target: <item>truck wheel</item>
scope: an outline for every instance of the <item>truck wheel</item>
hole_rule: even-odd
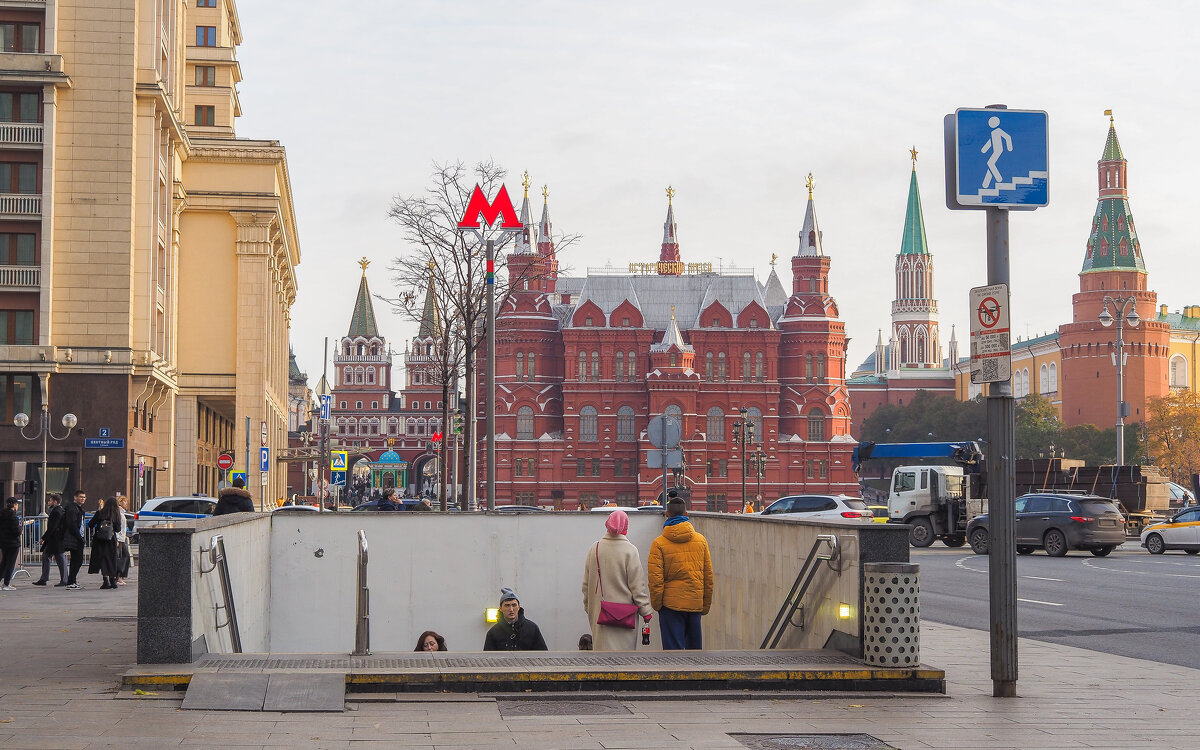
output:
[[[1056,557],[1066,556],[1068,549],[1068,543],[1063,533],[1056,529],[1051,529],[1045,534],[1043,542],[1044,548],[1049,556]]]
[[[973,531],[970,537],[970,544],[975,554],[980,555],[985,555],[989,554],[989,538],[987,529],[980,528]]]
[[[916,518],[911,521],[912,528],[910,530],[910,544],[915,547],[924,548],[929,546],[934,542],[935,538],[933,527],[929,520],[925,518]]]
[[[956,548],[962,547],[966,543],[966,539],[965,535],[953,535],[955,536],[944,537],[943,542],[947,547]]]
[[[1150,534],[1146,540],[1146,548],[1150,554],[1159,555],[1163,554],[1166,548],[1163,538],[1158,534]]]
[[[1104,557],[1108,555],[1113,551],[1114,547],[1110,545],[1097,548],[1094,548],[1090,550],[1093,555],[1097,557]]]

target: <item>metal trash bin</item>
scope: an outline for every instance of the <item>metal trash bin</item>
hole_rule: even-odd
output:
[[[864,658],[868,665],[882,667],[916,667],[920,665],[919,565],[905,563],[864,563],[864,569],[863,607],[864,616],[863,627]]]

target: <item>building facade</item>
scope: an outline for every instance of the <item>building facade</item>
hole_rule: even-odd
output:
[[[9,178],[0,190],[0,478],[5,492],[32,496],[40,467],[40,439],[31,439],[44,405],[59,437],[63,413],[75,413],[79,426],[64,440],[50,439],[46,489],[62,493],[82,487],[94,498],[125,492],[137,508],[145,498],[172,493],[216,492],[216,455],[234,448],[256,497],[274,498],[285,490],[284,471],[270,471],[264,486],[244,444],[277,449],[287,443],[288,312],[296,291],[294,270],[300,259],[285,153],[277,141],[237,139],[240,26],[234,1],[56,0],[43,3],[0,3],[0,25],[13,30],[0,55],[0,175]],[[33,415],[24,435],[11,424],[17,411]]]
[[[850,468],[850,405],[845,384],[845,331],[829,287],[830,260],[823,250],[811,185],[798,253],[791,259],[791,294],[787,293],[774,269],[764,284],[745,271],[714,272],[710,263],[684,263],[670,191],[658,263],[632,264],[627,274],[592,268],[583,277],[560,277],[546,195],[539,224],[530,221],[528,191],[521,209],[522,239],[506,259],[511,293],[497,315],[496,502],[573,508],[611,501],[627,506],[654,500],[662,492],[663,470],[651,467],[648,421],[657,415],[673,415],[682,425],[683,467],[671,471],[668,485],[680,488],[694,509],[741,510],[743,481],[750,500],[760,493],[767,502],[792,492],[854,492],[858,484]],[[484,444],[481,438],[478,497],[486,498]],[[753,425],[744,446],[737,436],[739,423]],[[482,390],[476,419],[483,425]]]

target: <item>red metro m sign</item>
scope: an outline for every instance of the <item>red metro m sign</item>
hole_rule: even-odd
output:
[[[480,217],[485,228],[494,224],[498,218],[504,218],[499,228],[506,229],[521,229],[522,225],[510,199],[505,186],[501,186],[494,200],[490,203],[479,185],[477,183],[470,197],[467,207],[461,220],[458,224],[459,229],[477,229],[481,226]]]

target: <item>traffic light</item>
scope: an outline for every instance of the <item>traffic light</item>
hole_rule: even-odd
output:
[[[456,434],[460,434],[463,432],[464,420],[462,409],[456,409],[453,418],[453,429]]]

